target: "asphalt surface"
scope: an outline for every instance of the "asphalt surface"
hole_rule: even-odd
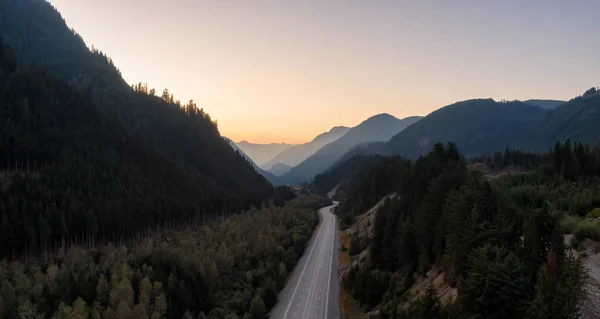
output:
[[[336,206],[337,202],[333,205],[319,209],[320,223],[307,248],[289,278],[285,288],[280,293],[277,304],[270,313],[270,318],[279,319],[321,319],[340,318],[339,295],[339,280],[337,275],[338,265],[338,253],[339,237],[337,231],[336,216],[331,213],[331,209]]]

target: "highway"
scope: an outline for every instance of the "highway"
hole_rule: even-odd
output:
[[[337,231],[336,217],[330,212],[338,203],[334,201],[334,205],[329,206],[319,209],[320,222],[305,252],[294,269],[285,287],[280,294],[278,302],[269,315],[272,319],[321,319],[340,318],[339,295],[339,280],[337,275],[338,265],[338,249],[339,241]]]

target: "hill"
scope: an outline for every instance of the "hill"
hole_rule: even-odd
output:
[[[261,166],[268,162],[276,156],[281,152],[294,146],[293,144],[275,143],[265,144],[261,144],[251,143],[244,140],[235,144],[258,165]]]
[[[563,104],[567,102],[566,101],[554,100],[532,99],[524,101],[523,102],[525,103],[538,106],[544,109],[554,109]]]
[[[309,180],[317,174],[325,171],[338,161],[342,156],[353,148],[360,144],[369,142],[386,141],[390,138],[421,119],[421,117],[410,117],[403,119],[398,119],[388,114],[379,114],[368,119],[357,126],[349,130],[345,135],[321,148],[314,154],[282,176],[281,177],[283,182],[291,184],[298,183]]]
[[[237,212],[245,206],[242,198],[220,187],[201,173],[164,156],[162,151],[137,136],[130,136],[115,117],[101,116],[89,93],[82,93],[39,68],[23,68],[10,48],[0,43],[0,137],[0,234],[0,258],[47,255],[58,247],[70,246],[74,243],[92,245],[108,241],[117,242],[175,227],[180,224],[197,225],[222,213]],[[232,153],[243,170],[252,170],[251,166],[236,154]]]
[[[435,141],[453,142],[469,157],[479,156],[510,148],[515,148],[532,151],[545,151],[552,147],[556,141],[572,140],[593,146],[600,145],[600,94],[593,88],[581,95],[552,109],[543,109],[534,105],[518,101],[504,102],[497,102],[491,99],[479,99],[460,102],[445,107],[433,112],[415,124],[393,137],[389,142],[382,144],[365,145],[344,156],[344,159],[356,154],[373,154],[400,155],[411,158],[415,158],[428,152]]]
[[[228,196],[239,199],[232,202],[232,209],[241,209],[259,205],[270,197],[273,191],[272,186],[261,176],[221,138],[216,123],[202,109],[198,109],[193,101],[184,104],[175,100],[168,90],[163,91],[160,97],[141,83],[132,89],[123,79],[111,59],[96,49],[89,50],[80,36],[73,30],[68,28],[61,16],[49,2],[40,0],[0,1],[0,37],[6,41],[27,64],[35,63],[74,87],[84,91],[92,97],[101,117],[107,118],[114,117],[123,126],[126,136],[139,138],[152,147],[167,161],[171,161],[184,168],[189,174],[202,176],[206,184],[199,184],[197,188],[214,187]]]
[[[436,142],[453,142],[461,149],[466,156],[477,156],[510,147],[525,149],[538,148],[542,146],[537,142],[541,132],[538,131],[543,125],[547,115],[547,111],[536,106],[517,101],[505,102],[497,102],[492,99],[476,99],[456,103],[436,110],[421,120],[395,136],[384,145],[379,146],[381,154],[396,154],[411,158],[415,158],[428,152]]]
[[[336,196],[340,196],[343,197],[347,185],[349,181],[353,180],[354,176],[363,169],[385,158],[379,155],[373,155],[369,156],[361,155],[356,155],[344,161],[337,163],[325,172],[320,174],[316,175],[310,185],[311,189],[320,194],[325,194],[332,190],[337,185],[339,185],[336,191]]]
[[[269,171],[275,164],[281,163],[293,167],[297,165],[313,154],[321,148],[329,143],[334,141],[341,137],[351,129],[343,126],[336,126],[329,131],[321,134],[316,137],[310,142],[293,146],[285,150],[263,165],[261,166]]]

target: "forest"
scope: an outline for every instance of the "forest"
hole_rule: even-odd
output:
[[[288,274],[296,264],[319,220],[314,207],[328,202],[321,197],[312,195],[293,199],[281,207],[273,206],[238,214],[195,231],[183,231],[150,238],[130,247],[111,244],[94,249],[73,248],[45,263],[28,265],[0,262],[0,318],[192,318],[263,319],[277,300],[277,294],[284,286]]]
[[[527,164],[533,170],[529,173],[502,176],[490,179],[477,170],[469,168],[467,161],[454,144],[435,144],[431,152],[413,162],[396,158],[390,158],[360,172],[352,183],[364,191],[352,193],[341,205],[337,214],[350,219],[389,193],[398,193],[396,197],[387,200],[375,215],[372,238],[353,238],[353,246],[369,248],[369,259],[351,268],[344,282],[345,288],[366,308],[378,306],[382,318],[577,318],[586,275],[580,261],[570,254],[562,241],[567,219],[583,217],[600,204],[600,190],[593,182],[597,173],[596,155],[598,150],[565,141],[546,153],[538,155],[509,150],[479,159],[495,165],[494,170],[513,165]],[[457,289],[458,298],[450,304],[442,304],[432,287],[420,300],[410,302],[406,293],[413,284],[415,275],[424,275],[431,270],[445,272],[445,282]],[[579,231],[579,237],[594,236],[589,229]],[[575,223],[571,227],[576,228],[582,225]],[[393,174],[377,174],[384,171]]]
[[[72,245],[90,247],[100,243],[112,242],[118,244],[183,226],[198,226],[216,218],[220,218],[253,206],[258,207],[270,198],[254,197],[254,202],[222,188],[204,175],[165,156],[163,151],[153,146],[137,135],[129,135],[120,123],[113,117],[100,114],[91,95],[75,89],[39,68],[23,66],[9,47],[0,45],[0,257],[27,259],[32,257],[46,258],[47,254]],[[210,119],[191,102],[181,107],[191,117]],[[231,150],[245,169],[253,170],[249,163]],[[264,194],[273,197],[273,188],[269,184]],[[255,191],[261,188],[258,182]]]
[[[21,0],[17,1],[5,1],[0,3],[0,38],[18,55],[21,65],[36,69],[41,68],[76,90],[81,91],[88,101],[92,101],[98,116],[107,121],[117,123],[128,140],[136,140],[142,143],[164,162],[170,162],[173,170],[178,170],[195,177],[195,187],[203,192],[220,193],[221,204],[216,204],[219,212],[222,205],[231,205],[222,209],[236,211],[253,207],[258,207],[272,196],[273,187],[221,138],[216,122],[199,106],[192,101],[179,102],[167,88],[159,93],[143,84],[132,87],[124,81],[117,67],[109,56],[92,46],[88,48],[83,40],[74,30],[69,28],[60,14],[47,0]],[[21,153],[15,158],[11,158],[13,165],[27,160]]]

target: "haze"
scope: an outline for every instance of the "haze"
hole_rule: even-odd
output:
[[[353,126],[372,115],[385,112],[400,118],[413,115],[425,115],[438,108],[456,101],[479,97],[491,97],[497,99],[568,99],[580,93],[582,89],[596,84],[600,68],[597,58],[600,3],[596,1],[455,1],[439,1],[422,4],[412,1],[209,1],[181,0],[168,2],[153,0],[51,0],[66,20],[85,40],[108,54],[115,62],[129,83],[145,82],[159,91],[166,87],[181,101],[192,99],[218,120],[221,133],[236,141],[301,143],[336,125]]]

